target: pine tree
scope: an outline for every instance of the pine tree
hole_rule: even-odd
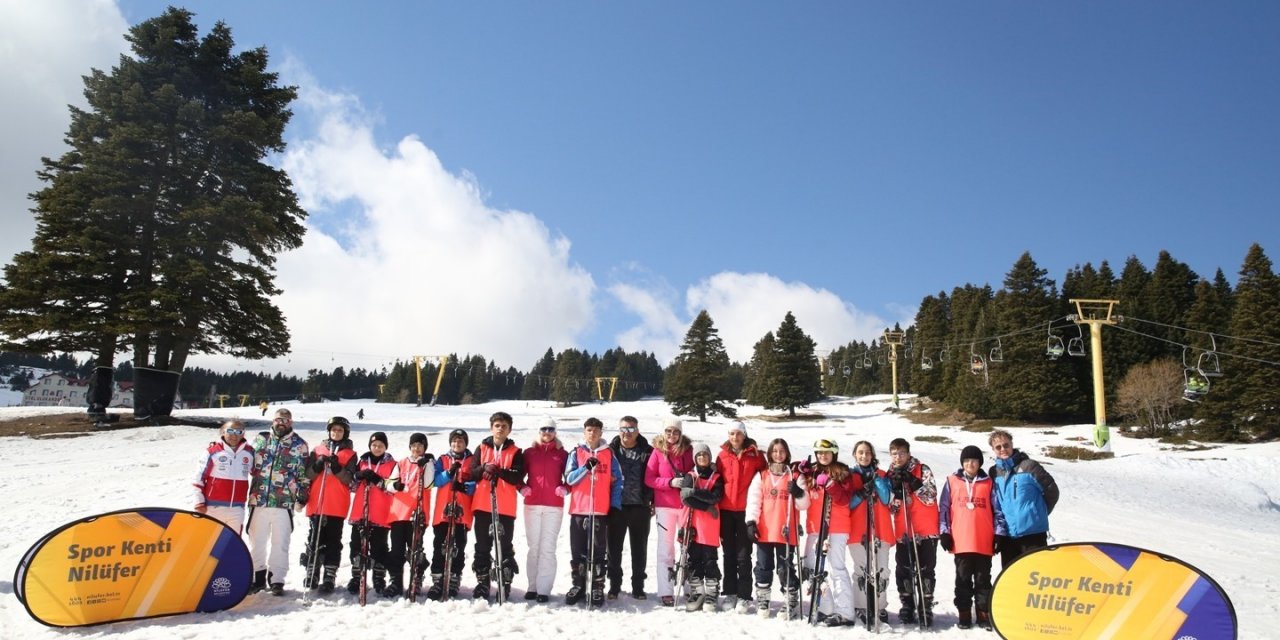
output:
[[[788,311],[776,333],[772,363],[773,384],[775,391],[768,403],[762,405],[767,409],[787,409],[789,417],[794,418],[796,406],[806,406],[822,397],[819,367],[815,353],[816,343],[799,327],[793,314]]]
[[[774,400],[778,395],[775,382],[777,378],[774,366],[774,360],[776,348],[773,332],[768,332],[753,346],[753,355],[746,369],[745,382],[745,398],[749,404],[764,406],[773,406]]]
[[[1220,433],[1230,439],[1272,439],[1280,436],[1280,368],[1273,363],[1280,362],[1280,316],[1275,311],[1280,308],[1280,280],[1272,271],[1272,263],[1258,243],[1250,247],[1240,271],[1235,292],[1235,305],[1229,334],[1240,339],[1231,341],[1229,352],[1240,357],[1232,360],[1233,368],[1224,367],[1224,374],[1212,388],[1209,395],[1222,395],[1231,408],[1230,424],[1219,424]]]
[[[277,75],[267,71],[267,52],[261,48],[234,54],[230,29],[220,22],[201,40],[189,11],[173,8],[134,27],[126,35],[133,48],[109,74],[95,69],[84,79],[89,110],[73,108],[66,140],[72,148],[56,160],[45,158],[39,177],[48,185],[33,195],[38,226],[31,251],[19,254],[5,270],[7,284],[0,291],[0,330],[15,346],[30,350],[61,349],[94,353],[98,367],[112,368],[116,352],[131,347],[135,367],[180,372],[191,353],[226,353],[247,359],[276,356],[288,352],[289,337],[283,316],[273,302],[275,256],[302,243],[304,216],[285,172],[266,163],[266,154],[284,151],[283,135],[295,89],[277,85]]]
[[[705,423],[708,413],[736,417],[736,411],[725,393],[727,385],[726,377],[729,364],[729,358],[711,318],[706,310],[702,310],[694,320],[684,339],[680,354],[676,357],[668,371],[664,384],[664,401],[670,403],[674,414],[696,416]]]
[[[926,296],[920,304],[915,319],[914,332],[911,343],[913,355],[911,364],[914,391],[922,396],[940,397],[943,377],[943,369],[940,355],[948,333],[950,300],[945,293],[940,291],[936,296]]]

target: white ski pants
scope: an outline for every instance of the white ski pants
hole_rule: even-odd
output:
[[[826,555],[824,568],[828,576],[822,587],[825,592],[819,604],[819,612],[829,616],[833,611],[847,620],[852,620],[854,615],[853,588],[845,558],[848,544],[848,534],[829,534],[828,539],[828,551]],[[816,546],[817,538],[816,534],[806,536],[804,563],[811,571],[815,569],[817,552]]]
[[[674,586],[670,579],[670,571],[677,561],[676,554],[676,536],[678,527],[682,524],[679,519],[682,509],[657,507],[655,513],[657,528],[655,538],[655,545],[657,594],[659,598],[674,595]]]
[[[289,544],[293,528],[290,510],[283,508],[256,507],[251,510],[248,530],[251,555],[255,571],[268,570],[270,583],[284,583],[289,566]]]
[[[528,579],[528,591],[542,595],[549,595],[553,587],[556,570],[556,549],[564,515],[562,507],[525,504],[524,509],[524,518],[528,547],[525,569]]]
[[[243,534],[245,514],[245,506],[207,506],[206,515],[222,522],[235,531],[239,535]]]

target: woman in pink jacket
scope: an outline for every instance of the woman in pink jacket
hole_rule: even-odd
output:
[[[681,525],[680,516],[684,506],[681,500],[680,489],[692,485],[692,479],[688,474],[694,467],[691,440],[683,435],[681,420],[674,418],[664,420],[664,433],[655,439],[654,450],[648,461],[645,477],[645,484],[654,490],[655,515],[658,531],[655,537],[656,556],[657,593],[663,606],[674,606],[675,552],[676,532]]]
[[[528,546],[526,565],[528,584],[525,599],[548,603],[556,572],[556,546],[564,512],[564,499],[568,489],[562,480],[568,454],[558,437],[554,419],[548,416],[540,423],[538,436],[534,443],[523,451],[527,477],[519,492],[524,498],[524,517]]]

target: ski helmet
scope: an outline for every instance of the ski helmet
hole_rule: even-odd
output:
[[[822,438],[814,442],[813,450],[815,454],[819,452],[828,452],[837,455],[839,451],[837,443],[833,440]]]
[[[469,437],[468,433],[464,430],[460,429],[456,429],[451,431],[449,435],[448,440],[451,444],[455,438],[461,438],[463,441],[465,446],[469,445]]]
[[[350,424],[347,418],[340,416],[334,416],[327,422],[327,428],[330,428],[336,425],[341,427],[343,434],[341,440],[345,440],[349,438],[350,432]]]

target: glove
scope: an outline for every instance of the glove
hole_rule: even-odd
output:
[[[746,528],[748,539],[752,541],[758,541],[760,538],[759,528],[756,522],[746,522]]]
[[[829,474],[825,473],[820,473],[815,479],[817,486],[826,487],[830,480]]]
[[[793,498],[798,499],[802,498],[805,494],[805,490],[799,486],[796,479],[792,479],[788,485],[788,491]]]
[[[461,462],[455,461],[450,467],[448,472],[450,476],[456,477],[459,472],[461,468]]]
[[[488,463],[483,466],[482,476],[484,480],[493,481],[498,471],[498,466],[493,463]]]
[[[460,480],[455,479],[452,483],[452,487],[455,492],[465,492],[466,488],[465,484]]]
[[[589,471],[593,470],[599,463],[599,461],[596,457],[592,457],[587,459],[584,465]]]
[[[369,483],[380,483],[382,480],[381,476],[371,469],[365,469],[359,473],[362,480]]]
[[[311,468],[313,472],[318,474],[323,472],[325,466],[326,460],[326,456],[316,456],[311,464]]]
[[[527,485],[520,487],[518,491],[522,497],[528,497],[532,492],[532,488]]]
[[[796,472],[802,475],[811,476],[814,470],[814,465],[812,460],[807,459],[797,462],[795,465]]]
[[[952,535],[949,533],[942,533],[940,536],[940,542],[941,546],[945,551],[949,552],[953,551],[954,545],[954,541]]]
[[[692,488],[694,484],[693,478],[687,475],[681,475],[672,479],[670,486],[675,489]]]
[[[564,498],[569,492],[568,488],[563,485],[555,487],[555,494],[559,497]]]
[[[993,554],[999,554],[1003,548],[1007,546],[1007,537],[998,535],[994,537],[993,546]]]
[[[876,474],[873,470],[867,470],[862,473],[862,480],[864,487],[868,487],[873,486]]]
[[[718,519],[719,513],[718,509],[714,504],[707,509],[707,513],[714,519]]]
[[[402,481],[397,480],[393,483],[393,487],[395,491],[402,491],[406,488]]]
[[[336,474],[342,472],[343,466],[336,455],[328,457],[329,466],[332,473]]]
[[[685,487],[680,490],[680,494],[682,501],[686,501],[692,498],[696,490],[691,487]]]
[[[434,461],[434,455],[427,453],[422,456],[417,460],[416,464],[421,468]]]

